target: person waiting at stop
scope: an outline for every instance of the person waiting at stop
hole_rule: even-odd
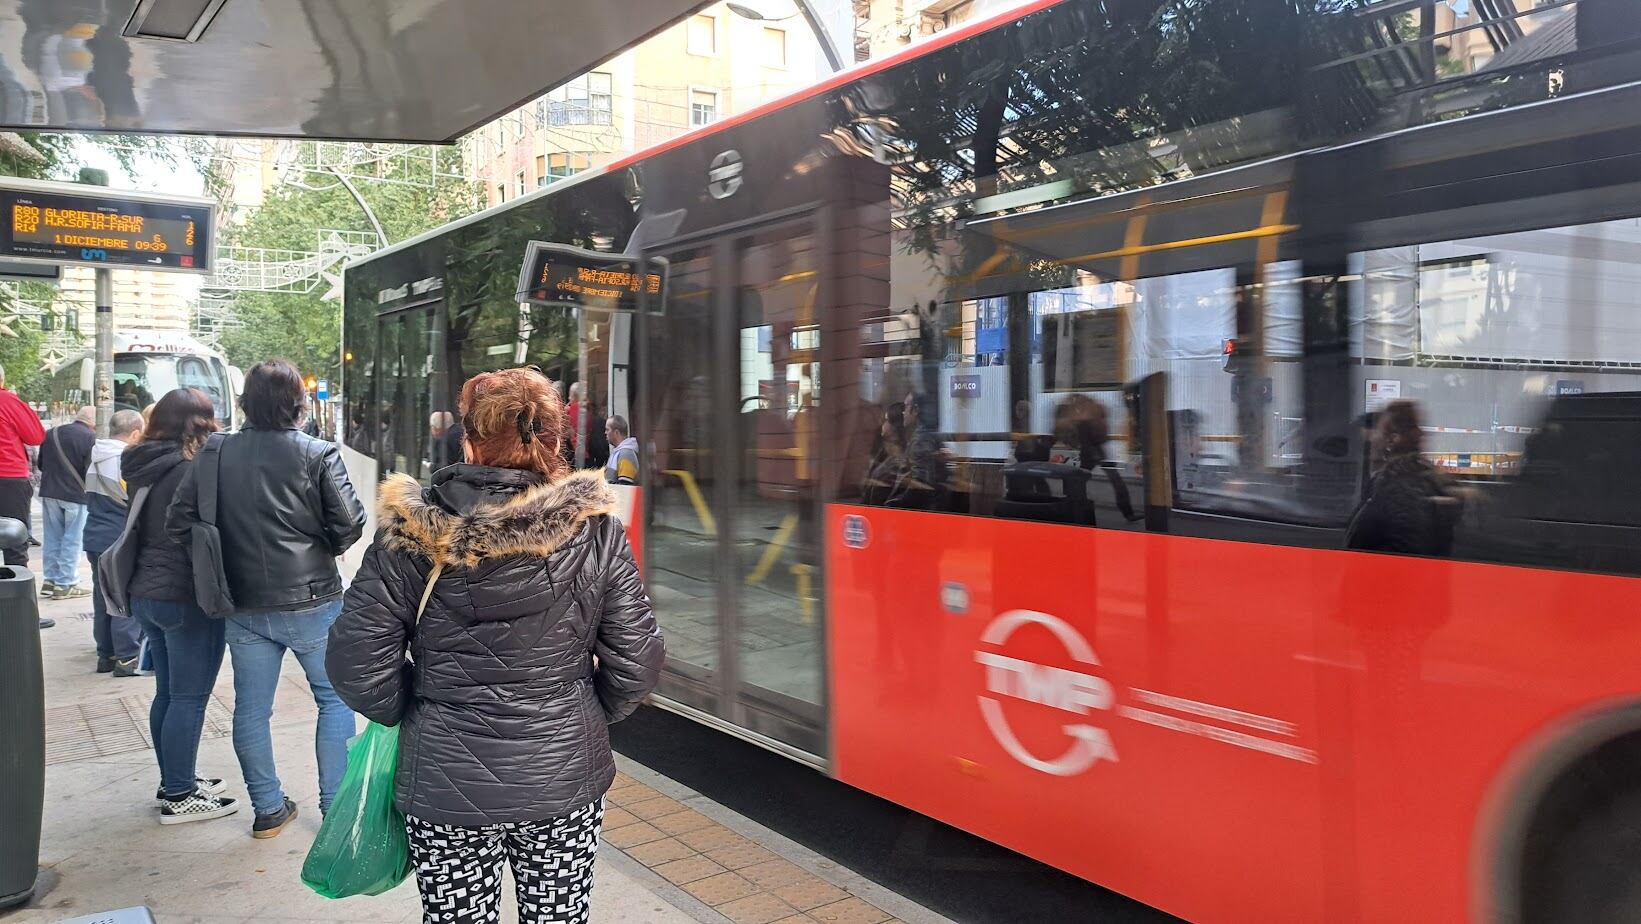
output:
[[[605,435],[612,448],[605,469],[606,482],[634,486],[639,483],[639,456],[637,440],[631,436],[629,424],[624,417],[613,415],[606,420]]]

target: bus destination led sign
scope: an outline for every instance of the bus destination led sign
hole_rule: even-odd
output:
[[[100,265],[202,273],[209,271],[214,210],[206,202],[164,201],[118,193],[81,192],[72,184],[7,185],[0,186],[0,258],[56,263]]]
[[[636,310],[641,296],[651,309],[659,309],[664,286],[664,261],[651,259],[651,272],[639,273],[632,257],[586,250],[565,245],[530,242],[520,280],[520,297],[522,301],[605,310],[626,311]]]

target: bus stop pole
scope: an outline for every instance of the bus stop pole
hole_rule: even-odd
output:
[[[95,271],[96,324],[95,329],[95,398],[97,435],[101,438],[108,438],[113,410],[113,343],[114,327],[112,301],[112,272],[108,269],[99,267]]]
[[[108,436],[113,407],[113,338],[114,333],[112,271],[99,266],[95,271],[95,364],[94,397],[97,436],[104,438]],[[81,168],[79,176],[80,182],[89,185],[108,186],[108,176],[106,171],[94,168]]]

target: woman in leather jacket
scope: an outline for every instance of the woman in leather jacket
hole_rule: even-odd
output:
[[[241,404],[248,422],[244,429],[204,449],[177,489],[166,526],[180,546],[188,548],[194,525],[201,522],[200,467],[213,466],[217,484],[215,521],[221,536],[223,569],[235,610],[224,626],[235,679],[234,744],[254,811],[252,837],[274,838],[297,816],[297,804],[287,796],[277,771],[271,728],[274,700],[285,655],[293,654],[303,670],[318,711],[315,737],[321,814],[328,810],[346,767],[346,745],[355,732],[355,717],[336,695],[324,671],[326,636],[341,607],[342,582],[335,560],[361,537],[366,516],[345,471],[338,446],[300,432],[308,401],[300,373],[288,362],[277,360],[257,364],[246,375]]]
[[[329,643],[328,672],[345,702],[378,724],[403,724],[395,794],[406,821],[427,923],[498,921],[501,857],[506,857],[517,885],[520,923],[586,922],[604,795],[616,775],[606,727],[629,714],[657,683],[665,648],[622,525],[612,514],[616,498],[598,470],[571,473],[559,449],[566,429],[563,403],[549,380],[531,368],[479,374],[466,383],[460,398],[467,463],[436,472],[430,490],[402,475],[389,476],[380,489],[379,531],[348,591]]]

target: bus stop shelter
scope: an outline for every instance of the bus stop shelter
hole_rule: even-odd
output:
[[[19,129],[241,135],[400,142],[447,142],[570,79],[693,12],[702,0],[624,0],[618,3],[582,3],[569,0],[0,0],[0,125]]]

